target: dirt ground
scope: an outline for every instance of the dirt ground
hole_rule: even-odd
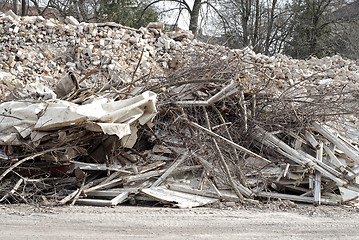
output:
[[[359,209],[347,207],[336,207],[324,206],[316,207],[309,205],[286,205],[275,203],[277,204],[262,205],[254,207],[235,206],[229,207],[223,205],[212,208],[178,209],[163,207],[129,206],[119,206],[111,208],[105,207],[71,206],[59,207],[39,207],[28,205],[0,205],[0,239],[7,239],[122,239],[253,239],[359,239]]]

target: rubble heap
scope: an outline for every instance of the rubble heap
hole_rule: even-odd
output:
[[[313,57],[307,60],[298,60],[282,55],[270,57],[255,53],[249,48],[231,50],[223,46],[211,45],[195,40],[190,32],[163,32],[163,23],[151,23],[146,28],[134,29],[114,23],[79,23],[72,17],[66,17],[66,23],[40,17],[20,17],[10,12],[0,14],[0,59],[1,102],[0,107],[0,161],[1,173],[0,202],[41,202],[55,204],[83,204],[112,206],[125,202],[156,201],[184,208],[204,205],[220,201],[236,201],[253,204],[263,199],[280,199],[318,204],[355,204],[359,194],[359,170],[358,93],[359,67],[357,62],[336,56],[320,59]]]

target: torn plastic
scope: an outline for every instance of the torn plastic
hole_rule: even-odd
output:
[[[151,122],[156,113],[156,94],[149,91],[132,98],[124,100],[112,102],[96,101],[83,105],[79,105],[63,100],[51,100],[41,103],[13,101],[4,103],[0,105],[0,144],[5,145],[9,144],[14,145],[20,145],[22,141],[29,137],[34,141],[38,141],[43,132],[58,130],[65,127],[80,125],[84,125],[87,130],[118,136],[121,141],[123,147],[132,147],[136,140],[138,124],[143,125]],[[37,131],[41,134],[32,134]]]

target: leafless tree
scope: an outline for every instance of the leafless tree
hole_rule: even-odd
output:
[[[190,22],[189,23],[189,30],[191,30],[195,35],[198,33],[199,27],[200,12],[202,7],[205,5],[209,7],[220,16],[221,20],[222,19],[224,18],[222,16],[215,5],[209,0],[194,0],[193,2],[185,0],[156,0],[149,2],[149,3],[144,9],[144,11],[151,6],[158,3],[163,2],[167,2],[176,3],[180,6],[178,7],[170,10],[179,10],[179,14],[181,14],[183,10],[187,11],[189,15]],[[177,16],[177,20],[178,18],[180,16]]]
[[[275,54],[281,51],[283,47],[283,44],[288,36],[288,32],[290,29],[289,22],[290,24],[291,14],[286,5],[277,0],[224,0],[222,3],[223,6],[222,10],[227,17],[228,25],[226,36],[233,39],[230,43],[230,46],[235,47],[239,47],[252,46],[255,52],[262,52],[268,55]]]

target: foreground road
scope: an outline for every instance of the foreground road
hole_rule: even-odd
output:
[[[356,209],[349,210],[341,208],[325,207],[316,208],[305,206],[299,206],[295,209],[288,210],[250,209],[221,209],[200,208],[187,210],[166,208],[121,206],[115,208],[87,207],[83,206],[47,208],[36,208],[26,205],[17,205],[13,206],[0,206],[0,239],[94,239],[210,239],[260,239],[264,240],[269,239],[359,239],[359,213]]]

